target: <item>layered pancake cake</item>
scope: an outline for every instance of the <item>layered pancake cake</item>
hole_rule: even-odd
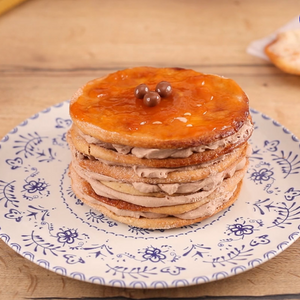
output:
[[[137,227],[152,229],[166,229],[180,227],[198,222],[212,216],[231,205],[238,197],[248,164],[249,148],[248,141],[254,129],[249,111],[249,102],[245,93],[233,80],[214,75],[203,74],[190,69],[138,67],[119,71],[89,82],[77,91],[70,103],[70,113],[73,123],[67,137],[72,155],[69,171],[73,192],[86,204],[114,220]]]

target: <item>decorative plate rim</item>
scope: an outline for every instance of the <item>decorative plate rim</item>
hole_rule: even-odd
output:
[[[70,101],[65,101],[47,108],[25,120],[4,136],[0,142],[0,152],[4,151],[3,157],[0,161],[0,206],[4,205],[4,212],[0,216],[0,237],[7,245],[25,258],[45,268],[65,276],[102,285],[135,288],[168,288],[193,285],[222,279],[241,273],[263,263],[276,256],[293,243],[300,236],[300,209],[293,200],[300,195],[300,185],[295,183],[299,177],[300,162],[298,158],[300,146],[299,139],[285,127],[268,116],[251,108],[257,135],[253,140],[252,164],[249,168],[241,194],[237,202],[213,218],[195,225],[171,231],[163,231],[141,230],[115,222],[85,206],[73,195],[68,182],[67,171],[69,152],[64,136],[71,123],[67,110]],[[219,241],[208,236],[213,229],[217,228]],[[11,225],[21,225],[23,221],[30,228],[32,232],[21,232],[24,227]],[[119,250],[119,243],[127,239],[131,242],[124,244],[124,251]],[[56,172],[52,175],[46,170],[50,164]],[[204,273],[193,269],[194,265],[203,267]],[[253,190],[255,189],[261,199],[254,199]],[[102,244],[94,242],[99,234]],[[95,267],[107,268],[99,273]],[[208,235],[201,235],[202,231],[207,229]],[[68,212],[65,217],[60,216],[61,212]],[[275,133],[268,131],[269,126],[274,129]],[[30,149],[24,150],[24,143]],[[41,127],[35,130],[37,123]],[[275,234],[275,229],[282,234]],[[286,142],[282,149],[282,141]],[[267,135],[274,138],[266,139]]]

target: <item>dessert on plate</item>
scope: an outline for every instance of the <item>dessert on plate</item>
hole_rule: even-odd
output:
[[[168,68],[136,67],[115,72],[104,77],[90,81],[76,92],[70,103],[70,115],[74,123],[67,136],[72,156],[69,170],[73,191],[83,202],[112,219],[133,226],[152,229],[166,229],[180,227],[198,222],[212,216],[231,205],[238,197],[247,167],[250,150],[248,142],[253,130],[248,98],[241,88],[232,80],[220,76],[200,73],[190,69]]]

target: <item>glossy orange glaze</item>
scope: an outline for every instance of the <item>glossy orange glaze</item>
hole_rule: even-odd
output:
[[[175,68],[160,68],[141,67],[128,69],[111,74],[104,78],[91,81],[83,88],[83,94],[70,104],[70,112],[72,119],[99,127],[104,130],[122,135],[132,136],[132,138],[145,136],[164,141],[188,141],[192,144],[197,141],[201,143],[212,141],[236,132],[243,124],[247,118],[249,113],[248,99],[243,91],[233,80],[213,75],[207,75],[190,70]],[[143,100],[134,97],[134,90],[138,84],[144,83],[148,85],[150,90],[154,90],[156,85],[161,81],[170,81],[173,91],[169,97],[163,98],[159,105],[152,107],[148,107],[143,104]]]

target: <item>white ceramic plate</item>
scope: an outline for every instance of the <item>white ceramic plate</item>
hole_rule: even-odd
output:
[[[300,199],[300,158],[299,140],[279,124],[259,112],[251,110],[255,125],[255,131],[251,141],[253,152],[249,169],[246,175],[239,199],[232,206],[206,221],[179,229],[169,230],[145,230],[117,223],[89,208],[75,197],[70,187],[70,180],[67,173],[70,155],[65,136],[71,122],[68,113],[68,102],[64,102],[40,112],[22,123],[3,138],[0,145],[0,237],[13,249],[29,260],[45,268],[61,274],[81,280],[111,286],[138,288],[154,288],[187,286],[220,279],[237,274],[257,266],[275,256],[289,246],[298,238],[300,230],[300,207],[297,203]]]

